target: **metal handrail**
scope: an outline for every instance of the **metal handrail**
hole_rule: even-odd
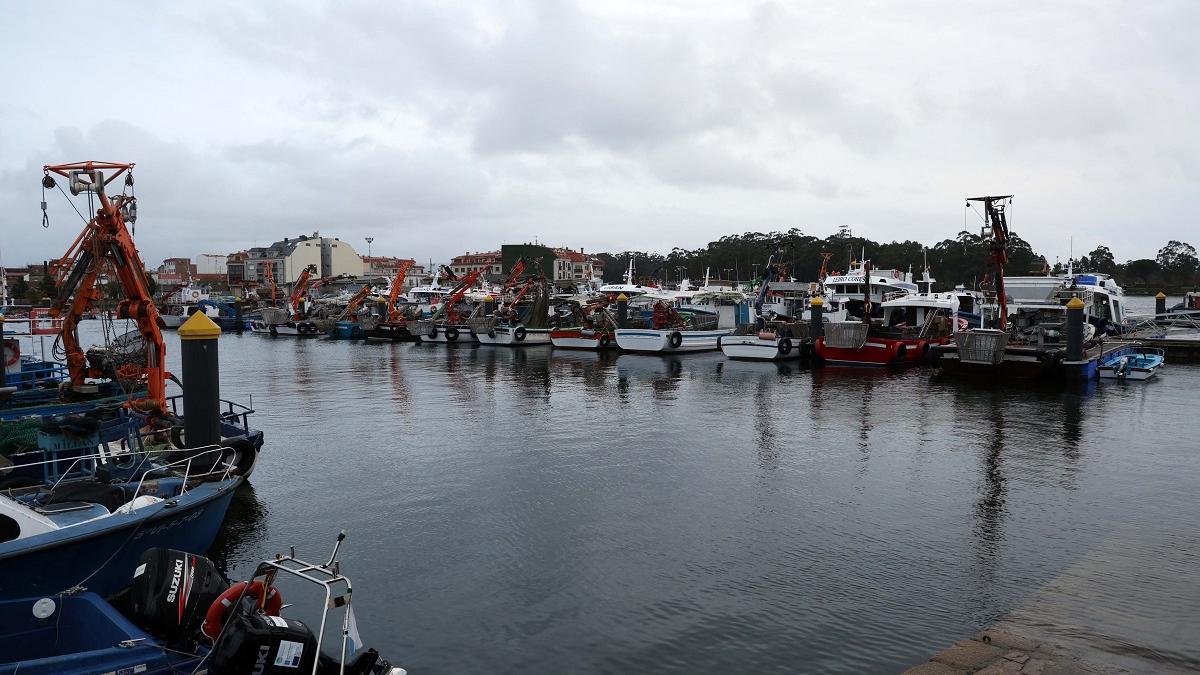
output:
[[[155,472],[164,471],[181,464],[185,465],[185,470],[179,496],[186,494],[188,481],[192,461],[198,457],[216,452],[223,455],[225,450],[233,449],[217,445],[199,447],[186,450],[191,451],[201,451],[181,460],[149,469],[142,474],[131,500],[136,499],[148,475]],[[221,474],[221,480],[227,480],[234,466],[232,462],[226,462],[225,470]],[[197,474],[197,477],[217,475],[213,470],[205,474]]]
[[[344,673],[349,634],[349,621],[352,603],[352,585],[350,579],[341,573],[337,555],[346,536],[343,530],[337,537],[334,548],[328,560],[323,564],[310,563],[295,557],[295,546],[289,546],[289,555],[276,554],[275,560],[266,560],[261,563],[252,578],[267,575],[273,576],[280,571],[323,587],[325,596],[317,639],[318,657],[322,646],[329,611],[333,602],[333,587],[338,584],[345,584],[344,605],[345,611],[342,623],[342,636],[339,663],[339,673]],[[320,658],[315,658],[311,674],[316,675],[318,671]],[[271,568],[271,572],[262,572],[264,567]],[[318,573],[325,578],[320,578],[312,573]]]

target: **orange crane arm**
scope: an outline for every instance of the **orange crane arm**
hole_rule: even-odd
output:
[[[457,314],[454,310],[454,306],[463,299],[468,291],[476,282],[482,274],[482,269],[477,269],[472,271],[462,278],[449,297],[443,304],[446,309],[448,323],[458,323],[458,318]]]
[[[102,374],[89,368],[78,338],[78,324],[99,294],[95,281],[106,266],[113,273],[125,294],[117,306],[117,317],[133,320],[146,345],[145,363],[137,367],[138,375],[146,378],[149,401],[161,412],[165,411],[166,357],[165,344],[159,329],[159,316],[140,255],[126,226],[126,218],[136,219],[136,198],[122,194],[109,198],[104,188],[119,176],[133,170],[133,163],[80,162],[44,166],[43,187],[55,187],[51,173],[69,179],[72,194],[94,193],[99,201],[99,208],[64,256],[68,263],[56,266],[60,279],[56,296],[51,306],[51,316],[65,315],[61,332],[72,387],[82,385],[87,377],[96,377]],[[128,173],[125,184],[132,185],[132,176]]]
[[[396,308],[396,303],[406,277],[407,272],[413,264],[413,261],[402,261],[392,282],[388,298],[386,309],[386,314],[388,322],[394,322],[400,319],[399,312]]]
[[[273,262],[269,261],[264,265],[264,276],[266,281],[270,283],[272,304],[276,303],[276,291],[277,287],[273,271]]]
[[[290,302],[293,312],[298,314],[300,312],[301,304],[308,287],[311,274],[309,270],[305,268],[297,280],[290,298]]]
[[[343,317],[348,316],[352,316],[362,303],[371,293],[371,287],[365,284],[350,300],[342,314]]]

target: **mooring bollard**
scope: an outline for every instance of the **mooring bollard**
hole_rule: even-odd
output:
[[[617,327],[622,329],[627,327],[628,315],[628,298],[623,292],[617,296],[617,314],[616,319]]]
[[[1159,291],[1155,297],[1156,302],[1155,305],[1155,313],[1160,316],[1166,314],[1166,300],[1167,296],[1163,292]]]
[[[814,296],[810,302],[810,312],[809,337],[814,340],[823,336],[823,300],[818,296]]]
[[[218,341],[222,329],[203,312],[196,312],[177,329],[181,342],[184,414],[184,440],[187,447],[192,448],[219,443],[221,439],[220,416]]]
[[[1066,361],[1082,361],[1084,356],[1083,341],[1084,302],[1075,295],[1066,305],[1067,312],[1066,341]]]

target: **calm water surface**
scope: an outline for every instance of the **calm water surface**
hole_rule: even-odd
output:
[[[252,402],[268,439],[251,487],[238,497],[214,555],[235,574],[247,574],[257,560],[294,544],[313,558],[324,556],[340,528],[350,534],[341,560],[356,584],[355,603],[364,639],[411,672],[892,672],[917,662],[1002,616],[1087,615],[1094,609],[1143,618],[1121,648],[1146,649],[1176,664],[1200,668],[1200,561],[1196,402],[1200,368],[1173,365],[1157,382],[1100,385],[1082,393],[945,382],[924,369],[896,373],[728,362],[718,353],[669,357],[285,339],[246,334],[221,337],[222,395]],[[1088,622],[1071,628],[1083,638],[1111,641]],[[167,337],[173,363],[178,363],[178,338]]]

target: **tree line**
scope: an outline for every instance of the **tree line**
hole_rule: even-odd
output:
[[[918,279],[927,259],[936,282],[935,290],[949,290],[959,283],[974,289],[984,283],[989,272],[989,239],[967,230],[930,246],[911,240],[883,243],[854,235],[847,229],[823,238],[805,234],[796,227],[783,232],[749,232],[738,235],[728,235],[694,250],[675,248],[668,253],[629,251],[597,254],[604,262],[604,281],[611,283],[620,282],[632,258],[638,280],[652,279],[660,283],[678,283],[682,277],[700,283],[707,268],[714,279],[759,280],[772,253],[779,252],[786,272],[800,281],[817,281],[824,251],[832,254],[827,270],[830,274],[847,270],[851,262],[866,257],[876,269],[912,270]],[[1200,264],[1195,248],[1189,244],[1172,240],[1152,259],[1131,260],[1118,264],[1108,246],[1100,245],[1086,255],[1064,263],[1051,264],[1015,232],[1010,232],[1006,276],[1064,273],[1070,263],[1075,272],[1099,272],[1113,275],[1120,284],[1134,290],[1164,290],[1177,292],[1196,285]]]

